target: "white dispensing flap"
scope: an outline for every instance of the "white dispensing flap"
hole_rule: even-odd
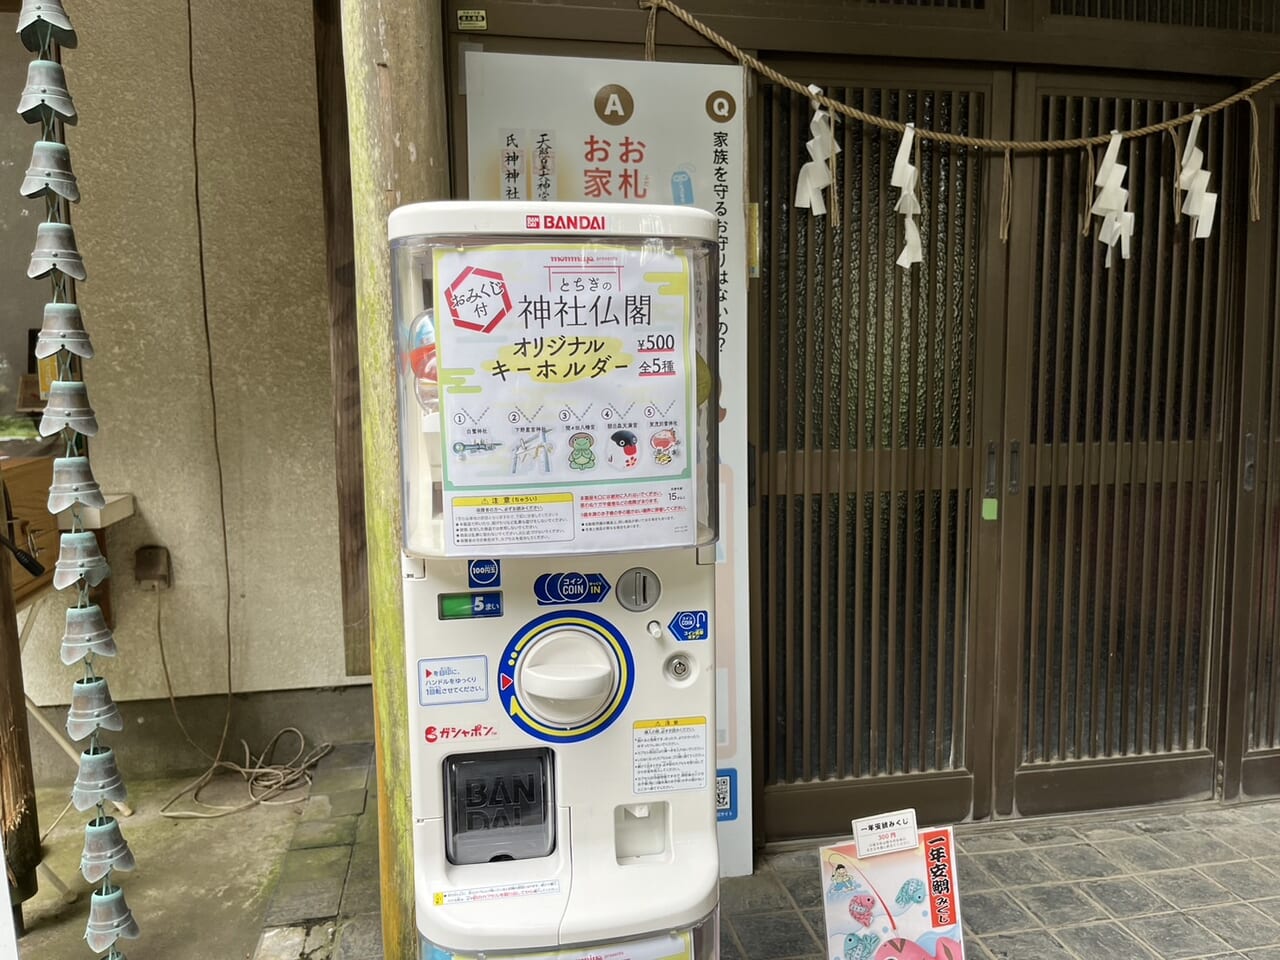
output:
[[[689,239],[715,241],[717,237],[717,220],[711,213],[692,207],[662,205],[495,201],[440,201],[406,205],[393,210],[388,219],[389,239],[393,241],[410,237],[517,236],[534,239],[540,236],[581,236],[585,238],[605,238],[616,237]]]

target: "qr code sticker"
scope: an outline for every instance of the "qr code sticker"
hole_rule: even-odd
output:
[[[717,776],[715,782],[715,798],[717,810],[729,810],[731,806],[730,790],[731,786],[731,778],[727,776]]]

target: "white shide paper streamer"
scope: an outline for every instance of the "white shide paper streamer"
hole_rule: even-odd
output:
[[[832,183],[829,162],[841,149],[834,139],[830,115],[821,109],[818,101],[814,100],[810,102],[814,111],[810,124],[811,137],[805,145],[811,159],[801,167],[798,177],[795,207],[810,208],[812,216],[823,216],[826,212],[826,205],[822,191]],[[808,91],[815,96],[822,93],[821,88],[811,84]]]
[[[1180,211],[1191,218],[1191,234],[1194,239],[1207,239],[1211,234],[1219,194],[1208,191],[1211,173],[1203,168],[1204,152],[1196,145],[1202,118],[1200,112],[1196,111],[1191,122],[1190,129],[1181,158],[1181,172],[1177,188],[1187,194]]]
[[[1097,238],[1107,246],[1105,266],[1112,267],[1114,246],[1119,241],[1122,259],[1129,260],[1135,217],[1133,213],[1126,211],[1129,191],[1123,186],[1128,167],[1117,162],[1123,137],[1116,131],[1112,131],[1110,141],[1094,182],[1100,188],[1090,213],[1103,219]]]
[[[904,215],[904,248],[897,260],[897,265],[905,269],[923,260],[921,235],[915,219],[922,211],[916,192],[918,181],[918,169],[910,163],[915,135],[914,124],[908,123],[895,159],[891,179],[891,186],[900,189],[901,193],[895,207],[895,211]]]

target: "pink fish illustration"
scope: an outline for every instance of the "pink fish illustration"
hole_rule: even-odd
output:
[[[892,939],[884,943],[875,954],[874,960],[964,960],[964,953],[961,944],[944,936],[938,940],[936,953],[930,953],[914,942],[899,938]]]
[[[853,896],[849,904],[849,911],[852,918],[865,927],[871,926],[876,900],[872,895],[866,894]]]

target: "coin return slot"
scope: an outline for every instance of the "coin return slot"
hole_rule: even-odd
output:
[[[637,863],[655,859],[665,859],[669,846],[669,805],[665,802],[644,803],[620,805],[615,808],[615,853],[618,864]]]

